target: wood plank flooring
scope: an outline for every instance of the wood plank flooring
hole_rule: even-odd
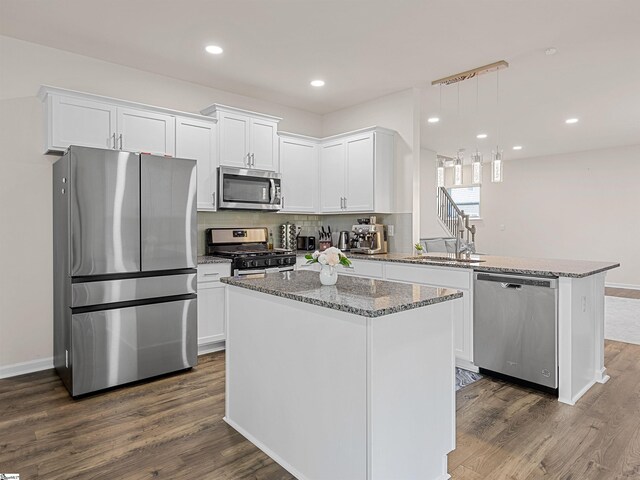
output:
[[[200,357],[198,367],[188,372],[75,400],[71,399],[52,370],[0,380],[0,472],[21,473],[21,480],[42,479],[232,479],[281,480],[294,478],[224,422],[224,351]],[[573,407],[561,404],[551,396],[486,377],[457,392],[457,449],[449,455],[449,470],[454,480],[510,479],[617,480],[640,479],[640,346],[607,340],[605,355],[610,381],[604,385],[597,384]]]
[[[625,298],[636,299],[640,299],[640,290],[625,289],[621,288],[605,287],[605,295]]]

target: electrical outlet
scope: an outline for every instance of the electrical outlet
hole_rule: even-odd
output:
[[[388,225],[387,229],[388,235],[389,236],[394,236],[395,232],[395,230],[394,225]]]
[[[499,226],[499,230],[502,231],[506,230],[505,229],[505,225],[504,224],[500,224]]]

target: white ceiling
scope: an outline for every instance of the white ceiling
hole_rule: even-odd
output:
[[[507,159],[640,143],[640,0],[627,0],[289,0],[0,0],[0,33],[17,38],[322,114],[411,87],[423,88],[422,146],[450,155],[457,147],[475,148],[475,133],[480,128],[491,136],[479,146],[487,153],[495,141],[495,73],[460,83],[460,116],[458,120],[457,86],[443,87],[441,108],[438,88],[429,87],[431,80],[503,59],[512,65],[500,73],[500,143],[504,145]],[[211,56],[202,49],[209,44],[218,44],[226,50],[222,56]],[[319,89],[308,86],[312,78],[326,79],[326,86]],[[427,125],[426,118],[434,113],[443,118],[439,124]],[[568,116],[578,116],[581,122],[570,127],[563,123]],[[545,56],[544,49],[551,46],[558,48],[556,56]],[[509,149],[515,143],[525,147],[519,154]],[[476,112],[476,87],[479,91],[479,116]]]

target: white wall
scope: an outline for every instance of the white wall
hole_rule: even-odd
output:
[[[622,266],[607,273],[607,284],[620,284],[640,288],[640,154],[640,145],[632,146],[510,161],[504,163],[504,183],[492,184],[489,180],[489,167],[485,166],[483,183],[481,189],[481,221],[475,222],[478,229],[476,241],[478,251],[497,255],[619,262]],[[435,181],[429,189],[423,188],[423,204],[435,191]],[[435,177],[435,165],[431,165],[425,176]],[[425,224],[422,231],[426,237],[434,233]],[[435,204],[429,207],[435,213]]]
[[[43,131],[42,105],[35,96],[41,83],[196,113],[212,103],[221,103],[283,117],[281,129],[314,136],[322,135],[322,116],[173,79],[6,37],[0,36],[0,167],[2,183],[0,190],[0,376],[9,366],[22,362],[44,362],[52,356],[52,237],[51,166],[55,157],[42,155]]]

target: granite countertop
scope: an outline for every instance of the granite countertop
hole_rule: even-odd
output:
[[[321,285],[318,273],[309,271],[290,271],[286,272],[222,278],[223,283],[289,299],[367,317],[378,317],[434,304],[462,297],[462,293],[456,290],[444,288],[435,288],[418,285],[363,278],[344,275],[339,275],[336,285],[332,286]]]
[[[475,271],[555,277],[565,277],[582,278],[619,267],[620,263],[554,259],[544,259],[494,256],[490,255],[471,255],[470,259],[477,261],[467,262],[456,261],[454,254],[438,253],[427,254],[417,257],[410,253],[393,253],[373,255],[369,255],[345,252],[348,258],[377,261],[404,263],[416,265],[442,266],[449,268],[456,268],[471,269]],[[304,256],[305,251],[298,254]],[[452,260],[442,260],[448,257]]]
[[[198,256],[197,261],[198,264],[203,264],[224,263],[231,263],[231,259],[220,257],[209,255],[201,255],[203,256]]]

